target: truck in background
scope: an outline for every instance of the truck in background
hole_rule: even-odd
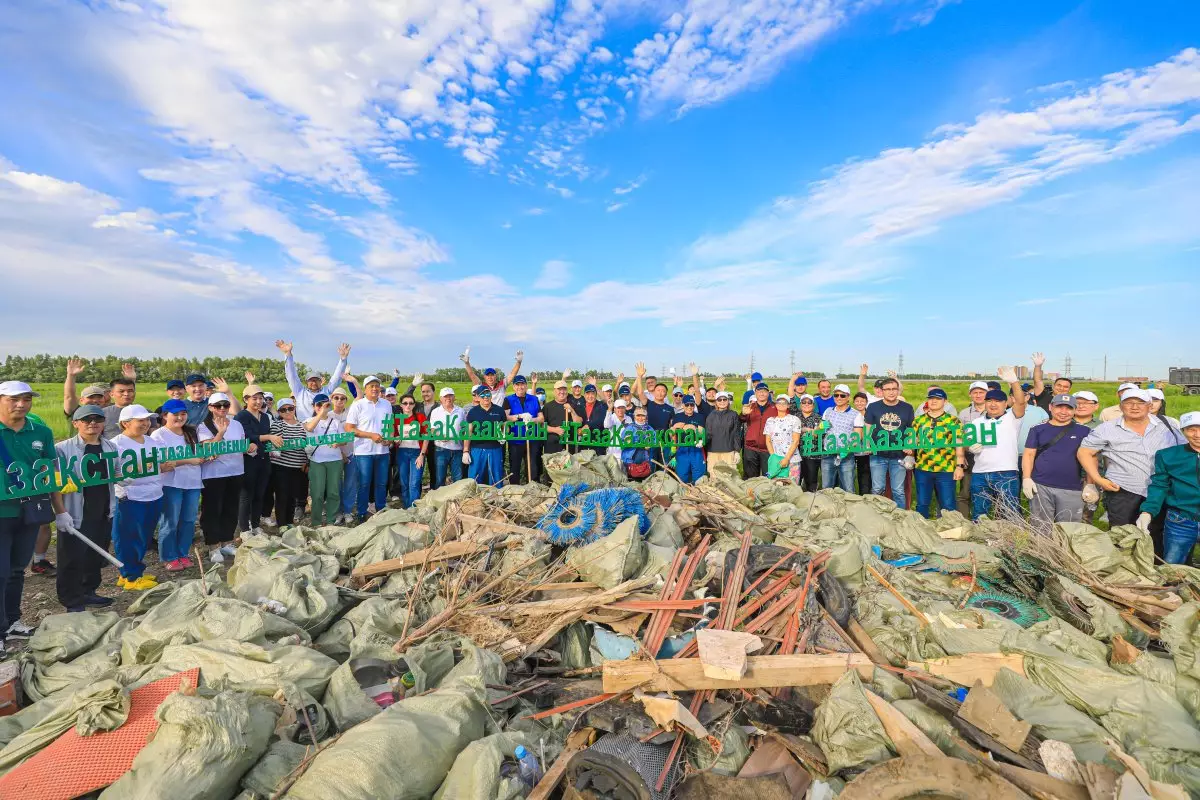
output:
[[[1170,385],[1183,387],[1184,394],[1195,395],[1200,395],[1200,368],[1169,367],[1169,381]]]

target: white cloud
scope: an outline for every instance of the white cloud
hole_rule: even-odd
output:
[[[551,260],[544,263],[540,273],[532,285],[535,290],[554,290],[563,288],[570,282],[572,266],[570,262],[559,260]]]
[[[625,207],[627,203],[621,202],[615,202],[607,205],[605,210],[608,212],[615,212]]]
[[[539,207],[531,207],[524,212],[525,214],[533,216],[540,216],[546,214],[546,209]]]
[[[546,188],[558,194],[565,199],[570,199],[575,195],[574,191],[568,188],[557,186],[552,182],[546,182]]]
[[[501,228],[506,230],[512,228],[512,223],[507,221],[501,224]]]
[[[647,179],[647,176],[643,174],[629,183],[622,186],[617,187],[613,189],[613,193],[619,195],[625,195],[631,193],[641,187]]]

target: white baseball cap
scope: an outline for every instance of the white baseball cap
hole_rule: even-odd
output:
[[[121,409],[118,421],[122,422],[139,419],[145,419],[151,417],[151,412],[146,409],[143,405],[137,404],[132,404]]]
[[[280,400],[278,404],[278,410],[282,410],[289,407],[294,408],[296,407],[296,403],[289,397]]]
[[[17,396],[25,394],[29,394],[35,397],[41,397],[40,393],[33,391],[29,384],[19,381],[8,381],[0,382],[0,396]]]
[[[1095,403],[1099,403],[1099,399],[1093,392],[1085,390],[1074,392],[1075,399],[1084,399]]]
[[[452,387],[446,386],[441,389],[439,393],[440,397],[452,396],[456,395]]]
[[[362,384],[364,387],[372,382],[377,383],[381,383],[380,379],[376,376],[370,375],[363,379]]]
[[[221,402],[230,402],[230,398],[227,394],[220,392],[214,392],[208,399],[208,404],[211,405]]]
[[[1130,389],[1138,389],[1137,385],[1133,383],[1127,382],[1119,385],[1117,390],[1118,394]]]
[[[833,391],[836,393],[840,393],[851,394],[850,388],[845,384],[839,384],[834,387]]]
[[[617,399],[614,404],[614,408],[624,408],[628,406],[625,400],[621,399]]]
[[[1122,402],[1126,400],[1135,399],[1140,400],[1147,403],[1151,401],[1151,396],[1148,391],[1135,387],[1126,391],[1121,397]]]
[[[384,391],[384,395],[395,396],[397,393],[396,388],[388,386]]]
[[[988,386],[986,382],[982,381],[973,381],[969,386],[969,391],[973,390],[978,389],[988,390]]]
[[[719,391],[716,396],[716,399],[721,399],[723,398],[732,400],[733,396],[732,392],[724,391]]]
[[[797,402],[802,402],[805,400],[814,401],[812,394],[804,393],[797,398]]]
[[[1180,427],[1181,430],[1192,426],[1196,426],[1200,425],[1200,411],[1190,411],[1182,414],[1179,419]]]
[[[1165,400],[1165,396],[1162,390],[1157,388],[1154,388],[1146,390],[1152,399]]]
[[[601,387],[601,391],[609,392],[612,391],[613,387],[609,384],[605,384]]]
[[[577,379],[573,380],[571,384],[572,388],[575,387],[582,387],[583,385],[581,381]]]

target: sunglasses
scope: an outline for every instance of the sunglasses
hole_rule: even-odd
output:
[[[219,402],[221,403],[211,404],[209,408],[229,409],[232,405],[228,402]]]
[[[414,403],[410,401],[400,402],[400,407],[410,407],[414,405]]]
[[[834,393],[833,396],[836,397],[849,397],[849,395],[845,393]]]
[[[79,421],[85,424],[105,424],[105,418],[101,416],[90,416],[83,418]]]

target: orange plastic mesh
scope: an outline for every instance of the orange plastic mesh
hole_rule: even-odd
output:
[[[154,713],[166,697],[181,688],[193,688],[197,686],[200,669],[196,668],[155,681],[131,692],[130,710],[126,722],[117,729],[82,737],[72,727],[48,746],[0,778],[0,798],[20,798],[24,800],[69,800],[107,786],[129,770],[136,755],[143,749],[158,726]]]

